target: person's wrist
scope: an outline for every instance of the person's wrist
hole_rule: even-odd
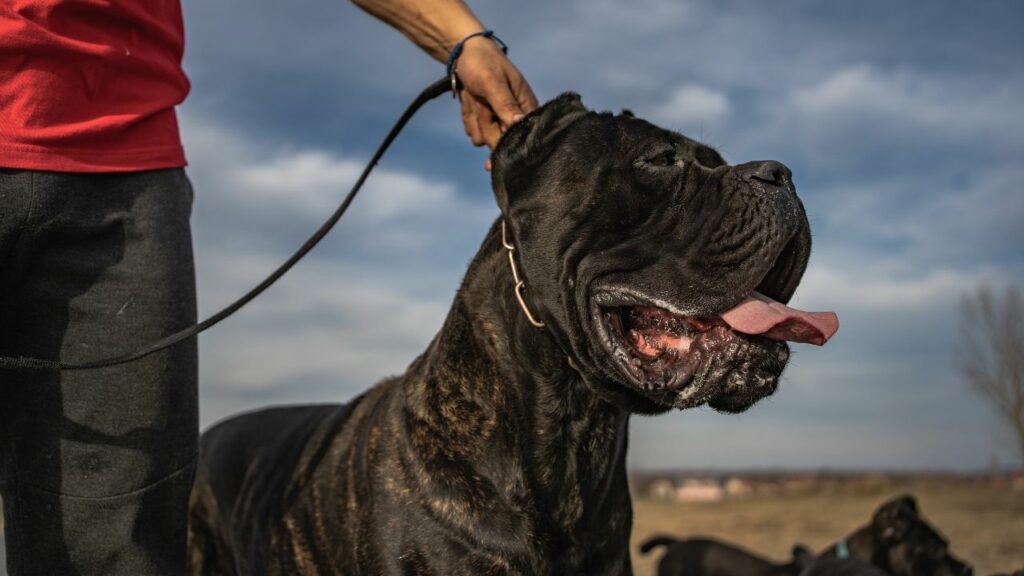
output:
[[[450,23],[446,28],[442,42],[442,46],[444,53],[440,59],[444,63],[450,55],[452,51],[458,43],[473,34],[485,31],[486,27],[478,20],[474,18],[465,18],[458,21]]]
[[[467,50],[472,54],[478,52],[478,48],[485,52],[489,50],[496,50],[503,54],[507,53],[508,48],[504,42],[494,34],[493,30],[488,29],[471,33],[457,42],[453,47],[451,52],[448,57],[446,64],[446,70],[448,75],[452,77],[453,85],[453,91],[455,84],[455,76],[459,60]]]
[[[502,48],[503,44],[499,44],[491,38],[480,35],[471,37],[463,43],[463,54],[476,53],[484,53],[488,54],[496,52],[503,53]]]

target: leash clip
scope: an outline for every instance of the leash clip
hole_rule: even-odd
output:
[[[515,284],[514,291],[515,296],[529,323],[537,328],[544,328],[545,324],[535,319],[527,307],[523,294],[525,290],[525,283],[519,276],[514,256],[515,246],[507,241],[506,228],[506,224],[504,219],[502,219],[502,245],[507,250],[510,266]]]

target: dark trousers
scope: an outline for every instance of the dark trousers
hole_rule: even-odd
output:
[[[8,568],[12,576],[183,574],[185,569],[187,508],[197,449],[197,355],[194,339],[130,364],[94,370],[41,374],[0,372],[0,493],[3,499]],[[72,174],[0,169],[0,355],[84,361],[129,352],[195,322],[195,287],[189,222],[193,192],[182,169],[120,174]]]

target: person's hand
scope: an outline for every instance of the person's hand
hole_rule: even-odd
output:
[[[493,150],[501,136],[512,124],[537,107],[537,99],[529,85],[518,70],[495,43],[488,38],[474,37],[466,42],[456,64],[456,72],[463,85],[460,95],[462,107],[461,114],[466,132],[475,146],[486,145]]]

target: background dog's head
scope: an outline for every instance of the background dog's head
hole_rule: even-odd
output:
[[[493,186],[527,285],[527,300],[596,393],[629,410],[650,413],[708,403],[719,411],[741,411],[774,391],[790,354],[785,340],[824,342],[835,328],[821,325],[821,319],[783,306],[795,291],[807,264],[811,242],[808,222],[786,166],[770,161],[728,166],[715,149],[627,114],[589,112],[576,94],[566,93],[538,109],[508,131],[493,154]]]
[[[875,540],[882,549],[877,551],[885,560],[891,573],[898,576],[968,576],[973,573],[971,568],[949,553],[947,540],[920,516],[916,500],[910,495],[893,499],[883,504],[874,513],[870,527]]]

